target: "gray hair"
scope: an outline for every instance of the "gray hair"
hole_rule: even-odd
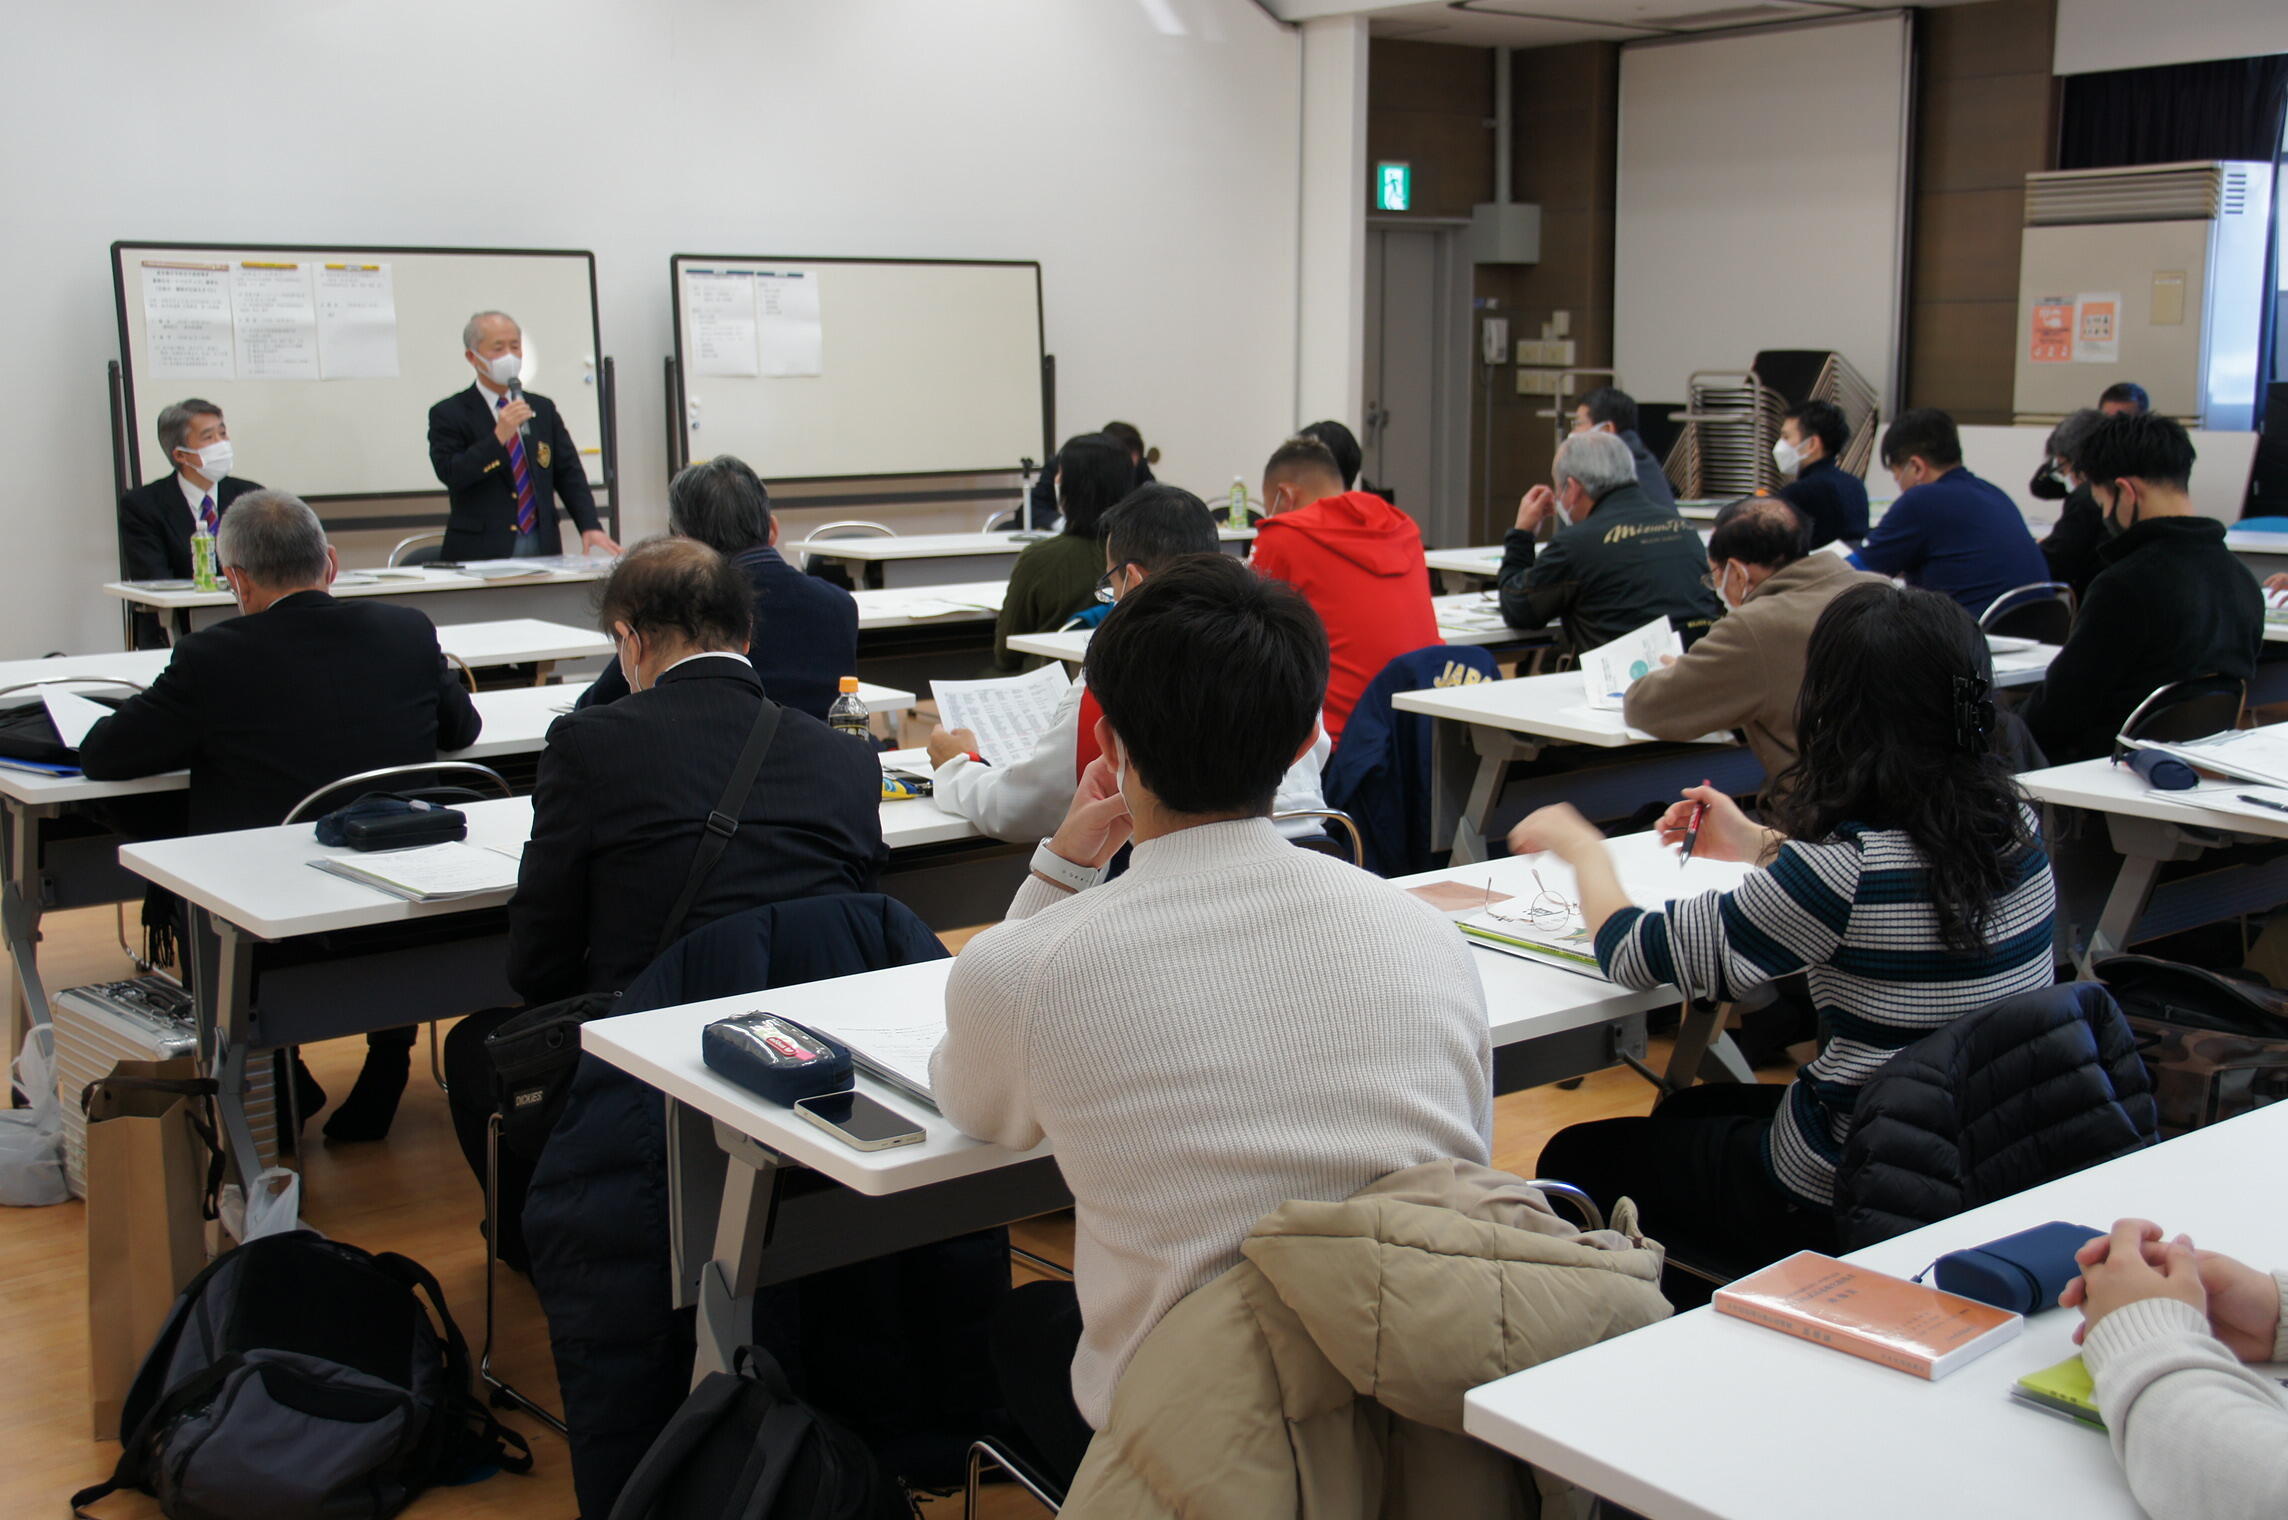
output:
[[[482,325],[487,319],[498,318],[507,322],[521,334],[521,328],[514,318],[504,312],[496,310],[485,310],[473,314],[465,325],[463,331],[464,348],[473,352],[483,337]]]
[[[1635,462],[1628,445],[1616,435],[1599,431],[1573,433],[1558,447],[1552,467],[1553,483],[1560,491],[1567,480],[1577,481],[1592,500],[1600,499],[1612,491],[1637,481]]]
[[[728,557],[769,543],[772,518],[766,487],[744,461],[727,454],[687,465],[672,478],[668,490],[668,522],[671,533],[703,542]]]
[[[272,590],[313,586],[324,579],[327,567],[327,537],[315,512],[297,496],[282,490],[264,489],[238,497],[221,517],[216,555],[219,565],[237,569],[257,585]]]
[[[223,416],[221,408],[207,400],[192,397],[163,408],[158,415],[156,423],[157,437],[168,461],[172,464],[174,451],[184,447],[194,418],[200,416]]]
[[[2079,458],[2096,428],[2107,420],[2106,414],[2098,408],[2084,408],[2071,413],[2053,428],[2045,445],[2046,455],[2078,471]]]

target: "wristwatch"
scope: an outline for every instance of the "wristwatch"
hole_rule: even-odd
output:
[[[1030,861],[1030,871],[1072,892],[1078,893],[1100,883],[1104,875],[1104,867],[1086,867],[1068,860],[1053,850],[1049,840],[1043,839],[1038,845]]]

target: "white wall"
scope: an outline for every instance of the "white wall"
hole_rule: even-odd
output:
[[[1615,257],[1615,365],[1620,386],[1640,397],[1681,402],[1694,370],[1744,370],[1760,349],[1813,348],[1840,351],[1892,408],[1903,269],[1902,239],[1909,99],[1907,19],[1890,14],[1846,22],[1766,29],[1723,37],[1625,45],[1621,57]]]
[[[2288,52],[2288,4],[2280,0],[2196,0],[2183,4],[2155,4],[2150,0],[2057,0],[2053,69],[2059,75],[2239,58]]]
[[[1066,430],[1124,416],[1162,450],[1165,476],[1208,488],[1254,468],[1295,417],[1300,38],[1247,0],[560,0],[393,0],[382,7],[224,0],[193,8],[78,0],[13,13],[11,86],[0,94],[0,192],[9,211],[0,267],[12,320],[0,402],[12,440],[0,657],[117,647],[118,611],[92,589],[116,571],[103,366],[117,351],[106,245],[117,238],[593,248],[598,257],[604,350],[619,361],[623,502],[634,533],[662,524],[665,467],[660,359],[672,349],[667,260],[673,251],[1040,259]],[[248,476],[292,488],[264,465],[264,438],[236,440]],[[1355,326],[1355,308],[1313,318]]]

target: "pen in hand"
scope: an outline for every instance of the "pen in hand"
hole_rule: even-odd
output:
[[[1698,834],[1706,816],[1708,805],[1705,801],[1699,801],[1695,806],[1689,820],[1680,857],[1680,870],[1688,866],[1695,848]],[[1705,778],[1702,785],[1705,789],[1712,783]]]

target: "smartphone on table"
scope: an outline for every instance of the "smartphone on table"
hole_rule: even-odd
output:
[[[798,1099],[792,1107],[807,1120],[860,1151],[875,1151],[922,1142],[926,1132],[905,1116],[858,1091],[846,1090]]]

